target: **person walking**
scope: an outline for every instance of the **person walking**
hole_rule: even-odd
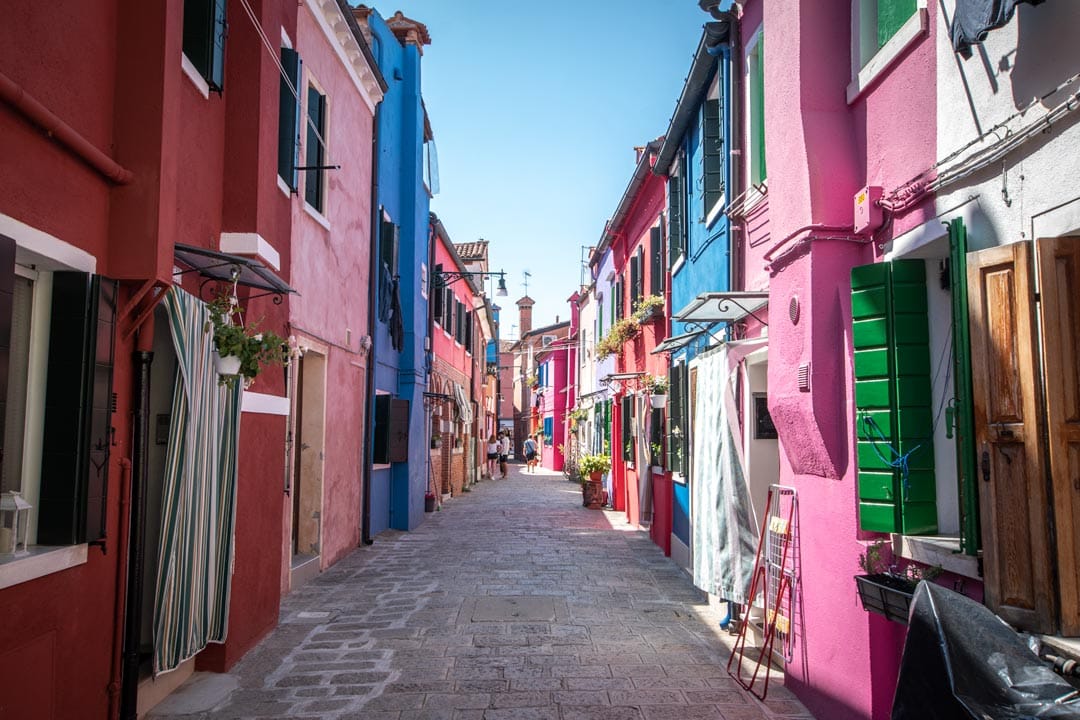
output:
[[[495,434],[491,434],[487,442],[486,451],[488,478],[494,479],[495,475],[496,464],[499,460],[500,456],[500,443]]]
[[[506,479],[508,468],[508,458],[510,450],[510,439],[509,432],[504,432],[499,442],[499,466],[502,479]]]
[[[538,447],[536,440],[530,436],[525,440],[523,448],[527,464],[527,471],[531,473],[535,471],[535,467]]]

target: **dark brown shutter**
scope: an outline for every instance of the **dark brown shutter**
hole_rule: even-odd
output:
[[[388,464],[390,455],[389,448],[390,426],[390,410],[391,396],[387,394],[377,394],[375,400],[375,423],[373,437],[373,463],[379,465]]]
[[[388,449],[389,463],[408,462],[409,430],[409,420],[410,404],[408,400],[402,399],[391,399],[389,405],[389,418]]]
[[[94,275],[92,279],[91,300],[97,304],[96,333],[90,338],[94,341],[93,350],[93,366],[89,458],[85,509],[86,527],[85,538],[89,543],[105,538],[106,530],[108,475],[112,433],[112,387],[118,287],[116,281]]]

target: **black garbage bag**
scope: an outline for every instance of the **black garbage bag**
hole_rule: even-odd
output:
[[[1073,686],[1057,675],[1029,649],[1022,637],[981,604],[941,586],[923,581],[919,584],[914,595],[891,718],[897,720],[1021,720],[1032,718],[1080,718],[1080,701]]]

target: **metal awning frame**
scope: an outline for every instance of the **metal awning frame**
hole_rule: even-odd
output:
[[[750,316],[765,327],[769,324],[756,313],[768,305],[769,295],[768,291],[729,291],[727,292],[709,292],[700,294],[685,307],[673,315],[673,320],[688,323],[696,323],[737,322]],[[719,315],[711,314],[705,315],[706,308],[711,302],[716,302]],[[730,311],[737,308],[735,314]]]
[[[227,282],[264,291],[253,295],[248,295],[248,299],[272,295],[273,304],[282,304],[284,294],[300,294],[280,278],[270,269],[256,259],[231,254],[200,247],[176,243],[174,251],[175,260],[189,269],[174,273],[174,277],[194,272],[205,278],[199,289],[199,296],[202,297],[204,287],[211,282]]]

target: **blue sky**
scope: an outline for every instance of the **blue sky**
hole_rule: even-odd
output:
[[[455,243],[488,239],[492,270],[506,270],[509,297],[496,299],[503,308],[502,337],[516,337],[517,311],[514,302],[525,293],[523,270],[531,273],[527,293],[535,300],[534,327],[569,318],[568,297],[577,289],[581,276],[582,247],[595,245],[628,183],[634,167],[633,147],[664,134],[707,17],[694,0],[550,0],[540,3],[499,0],[399,0],[393,5],[372,3],[387,19],[397,10],[427,25],[433,40],[423,57],[423,92],[435,135],[439,157],[440,193],[431,203]]]

